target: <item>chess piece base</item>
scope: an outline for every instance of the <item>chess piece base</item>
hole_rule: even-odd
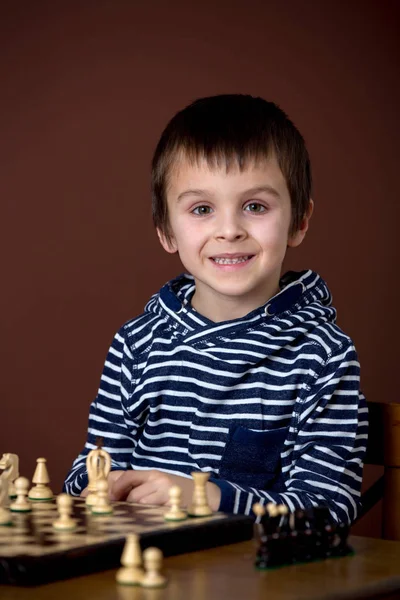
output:
[[[30,490],[28,494],[28,498],[31,500],[36,501],[48,501],[53,499],[54,495],[52,491],[49,487],[45,486],[41,487],[35,487]]]
[[[100,509],[92,508],[91,513],[93,515],[97,515],[101,516],[102,515],[106,515],[113,514],[113,510],[112,508],[108,509]]]
[[[142,569],[133,567],[122,567],[117,571],[116,576],[116,580],[118,584],[123,585],[132,586],[136,586],[141,585],[143,579],[144,573]]]
[[[141,583],[141,586],[145,588],[161,588],[166,586],[167,582],[167,580],[165,576],[159,575],[156,576],[152,575],[151,578],[147,579],[145,575]]]
[[[30,500],[34,503],[38,503],[37,504],[41,503],[45,503],[50,502],[54,500],[54,496],[53,496],[46,498],[34,498],[30,496],[28,496],[29,500]]]
[[[176,512],[168,511],[164,516],[164,520],[167,521],[174,522],[187,520],[188,516],[185,512],[181,511]]]
[[[57,520],[53,522],[52,527],[57,531],[62,531],[60,532],[67,531],[72,531],[76,529],[77,527],[76,521],[70,518],[67,522],[63,522],[59,520]]]
[[[15,512],[31,512],[32,510],[32,508],[30,507],[25,507],[27,508],[21,507],[23,508],[15,507],[10,506],[10,511]]]
[[[213,513],[212,509],[207,506],[202,507],[198,507],[190,506],[188,509],[188,516],[193,517],[200,517],[211,516]]]

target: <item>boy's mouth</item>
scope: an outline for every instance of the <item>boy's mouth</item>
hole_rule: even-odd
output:
[[[226,265],[233,265],[247,262],[255,255],[223,255],[219,256],[211,257],[211,260],[217,264]]]

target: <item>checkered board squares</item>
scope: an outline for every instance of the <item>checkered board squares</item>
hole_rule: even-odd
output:
[[[168,522],[164,520],[165,507],[150,506],[120,502],[113,503],[113,515],[93,515],[81,498],[74,498],[72,517],[77,521],[77,528],[70,532],[57,532],[51,525],[58,515],[55,503],[34,503],[31,513],[12,513],[12,526],[0,526],[0,583],[10,583],[20,585],[36,585],[41,583],[119,566],[123,547],[127,533],[139,533],[142,549],[151,546],[159,547],[165,556],[183,553],[250,539],[253,531],[253,518],[240,515],[230,515],[218,513],[202,518],[191,518],[177,522]]]

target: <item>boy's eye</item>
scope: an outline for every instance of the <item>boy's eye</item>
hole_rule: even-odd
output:
[[[206,215],[210,213],[211,211],[211,207],[207,206],[199,206],[192,210],[192,212],[195,214],[200,215]]]
[[[266,210],[264,206],[262,204],[255,202],[251,202],[253,203],[249,203],[245,208],[245,210],[250,211],[248,212],[259,213],[263,212]]]

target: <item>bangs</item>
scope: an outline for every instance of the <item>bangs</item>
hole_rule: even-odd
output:
[[[275,153],[275,148],[271,140],[260,140],[260,144],[254,144],[254,139],[249,144],[244,144],[230,143],[224,140],[216,139],[199,140],[186,138],[181,144],[170,151],[171,162],[177,165],[183,162],[188,162],[190,166],[200,166],[204,161],[211,170],[217,170],[224,169],[228,172],[238,169],[242,171],[246,170],[249,166],[257,165],[263,162]]]
[[[265,101],[260,99],[252,99],[252,108],[249,112],[248,96],[218,96],[212,99],[212,109],[211,111],[209,99],[201,99],[193,103],[189,110],[184,110],[177,114],[167,127],[160,141],[164,153],[179,159],[184,157],[193,165],[205,160],[210,168],[224,168],[228,171],[234,168],[244,169],[252,162],[258,162],[267,158],[272,152],[276,152],[276,146],[274,132],[274,125],[277,117],[281,111],[274,104],[270,103],[272,109],[266,114],[265,107]]]
[[[293,218],[293,229],[297,227],[308,205],[311,189],[311,173],[308,153],[303,139],[300,133],[282,109],[275,103],[247,95],[234,94],[201,98],[177,113],[168,124],[161,136],[154,154],[152,164],[152,205],[153,219],[155,226],[168,235],[168,216],[166,194],[171,174],[183,162],[187,160],[192,167],[205,162],[210,169],[224,169],[228,172],[238,168],[241,172],[251,165],[257,165],[274,155],[285,178],[291,198]]]

